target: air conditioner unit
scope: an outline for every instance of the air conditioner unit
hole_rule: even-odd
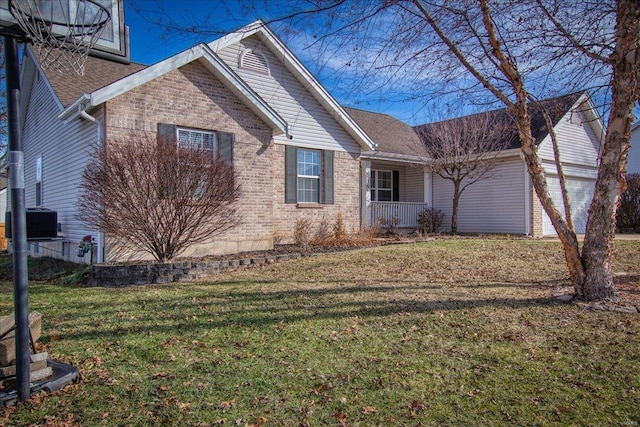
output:
[[[56,238],[57,236],[58,225],[57,220],[57,211],[44,208],[26,208],[26,231],[28,240],[44,240]],[[5,237],[10,239],[12,237],[11,220],[11,212],[7,211],[5,217]]]

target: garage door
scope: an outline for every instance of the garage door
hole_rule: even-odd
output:
[[[593,196],[595,180],[591,179],[571,178],[567,178],[566,181],[570,201],[575,232],[579,235],[585,233],[589,207]],[[564,208],[559,180],[557,176],[548,176],[547,181],[549,186],[549,190],[554,201],[559,210],[564,214]],[[544,235],[555,235],[556,233],[546,212],[544,215],[543,230]]]

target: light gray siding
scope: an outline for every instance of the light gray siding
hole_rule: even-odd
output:
[[[584,114],[575,111],[564,116],[556,126],[555,130],[560,147],[560,157],[563,163],[596,168],[598,165],[599,141],[598,136],[594,132],[590,122],[585,118]],[[553,148],[551,139],[548,135],[542,142],[539,147],[539,154],[542,159],[553,163],[554,159]],[[554,168],[551,172],[555,172],[555,165]]]
[[[585,233],[589,206],[593,194],[599,159],[599,135],[595,134],[592,124],[584,114],[578,111],[567,113],[555,127],[563,169],[566,179],[575,231],[579,233]],[[547,177],[550,193],[558,209],[562,212],[564,211],[551,140],[548,135],[540,145],[539,151]],[[543,212],[543,235],[556,235],[555,231],[547,215]]]
[[[405,201],[410,202],[425,202],[424,197],[424,170],[422,167],[414,166],[407,166],[405,170],[405,179],[404,192],[401,186],[401,198],[404,193]]]
[[[513,157],[500,163],[495,170],[492,178],[475,183],[468,187],[461,195],[458,213],[458,232],[465,233],[503,233],[526,234],[527,213],[525,200],[526,188],[525,171],[523,161],[518,157]],[[433,207],[444,212],[443,230],[450,231],[453,196],[453,183],[434,174],[433,179]]]
[[[286,68],[278,57],[261,42],[257,36],[253,36],[227,47],[216,53],[273,108],[280,114],[291,127],[292,140],[288,140],[284,134],[274,137],[276,143],[296,145],[311,148],[360,153],[360,148],[358,144],[327,111],[324,107],[294,75]],[[239,67],[241,58],[246,49],[254,49],[264,54],[269,65],[269,74],[251,69]]]
[[[36,180],[36,158],[42,157],[42,207],[57,211],[59,222],[62,228],[63,241],[51,243],[40,243],[39,254],[60,257],[63,251],[71,255],[71,260],[80,262],[84,261],[74,255],[75,249],[83,236],[90,234],[97,238],[97,233],[86,228],[79,218],[79,211],[76,203],[82,174],[88,159],[87,155],[90,145],[98,140],[97,124],[78,118],[66,124],[57,118],[60,108],[44,79],[36,72],[31,89],[31,99],[25,113],[23,135],[25,157],[24,161],[26,206],[33,208],[36,204],[35,184]],[[99,112],[94,112],[97,118],[101,118]],[[88,212],[82,215],[92,215]]]

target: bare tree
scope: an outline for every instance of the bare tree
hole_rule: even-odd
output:
[[[80,209],[83,221],[130,246],[152,255],[156,260],[164,262],[176,257],[192,244],[207,241],[239,224],[236,202],[240,194],[240,187],[235,183],[232,165],[211,150],[179,147],[172,141],[164,141],[145,136],[129,138],[94,148],[92,158],[84,171],[81,186]]]
[[[452,182],[453,188],[451,227],[451,233],[457,233],[458,227],[458,209],[461,195],[470,186],[480,181],[492,178],[495,170],[499,165],[498,158],[503,149],[510,148],[514,141],[511,123],[502,110],[488,113],[482,113],[423,125],[414,127],[424,144],[425,153],[430,160],[429,164],[432,172],[444,179]]]
[[[507,107],[515,120],[522,151],[533,186],[560,239],[576,298],[591,300],[616,299],[611,263],[614,241],[616,208],[619,195],[626,189],[625,174],[634,104],[639,100],[638,75],[640,67],[639,32],[640,3],[635,0],[525,0],[521,1],[459,0],[436,2],[421,0],[357,1],[328,0],[291,2],[291,10],[280,17],[287,34],[296,37],[311,32],[317,59],[329,51],[333,78],[343,76],[344,86],[367,95],[380,88],[391,87],[397,95],[393,99],[423,99],[425,106],[442,103],[442,96],[455,96],[471,100],[477,105],[488,105],[497,100]],[[575,233],[553,202],[531,130],[530,99],[542,99],[586,89],[591,91],[599,106],[606,108],[607,127],[582,251]],[[315,21],[299,22],[310,17]]]
[[[429,2],[419,0],[403,1],[379,2],[366,9],[362,3],[356,19],[342,20],[326,34],[341,34],[341,43],[363,42],[363,35],[372,35],[375,41],[367,46],[358,46],[358,52],[367,52],[367,62],[374,58],[379,67],[369,77],[386,73],[388,82],[405,75],[428,93],[456,93],[487,101],[491,96],[503,103],[514,117],[523,154],[533,186],[560,239],[576,298],[587,300],[617,299],[610,262],[614,243],[616,206],[619,195],[626,187],[625,174],[634,104],[639,100],[638,77],[640,68],[639,33],[640,3],[631,0],[574,2],[567,0],[528,0],[520,2],[465,1]],[[594,194],[590,208],[582,251],[575,233],[555,204],[550,194],[531,125],[530,99],[544,99],[550,94],[588,88],[599,92],[602,105],[607,107],[608,117]],[[374,19],[388,18],[384,26],[370,24]]]

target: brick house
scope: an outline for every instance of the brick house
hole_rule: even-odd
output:
[[[92,144],[107,144],[137,134],[155,135],[159,128],[172,129],[178,141],[182,135],[205,134],[221,142],[222,135],[232,135],[233,168],[242,188],[238,207],[242,224],[209,242],[192,246],[183,256],[195,256],[271,248],[275,240],[291,240],[296,220],[306,218],[316,225],[324,220],[332,224],[341,212],[348,232],[354,232],[360,228],[360,151],[373,149],[373,143],[277,37],[260,22],[209,45],[201,44],[149,67],[138,64],[124,65],[89,56],[83,77],[42,70],[28,49],[23,65],[23,102],[26,196],[28,205],[56,210],[63,238],[59,241],[31,243],[31,254],[49,255],[82,262],[74,250],[83,236],[90,235],[96,242],[96,262],[146,258],[145,254],[122,249],[112,238],[101,231],[86,228],[81,218],[94,212],[78,213],[76,207],[82,173],[89,159],[88,153]],[[299,175],[300,162],[307,166],[307,175]]]
[[[450,216],[452,188],[429,170],[429,160],[421,151],[422,142],[411,126],[387,115],[340,106],[263,21],[258,21],[208,44],[200,44],[151,66],[117,63],[89,56],[83,77],[42,70],[28,47],[22,66],[22,108],[27,206],[57,210],[62,238],[52,242],[30,243],[32,255],[48,255],[85,263],[87,258],[78,258],[75,250],[85,235],[95,239],[95,261],[117,261],[147,258],[143,253],[122,250],[122,246],[100,230],[88,229],[81,218],[94,212],[78,212],[79,185],[91,145],[109,144],[133,134],[156,135],[159,129],[170,130],[179,142],[181,136],[198,135],[214,139],[232,155],[234,170],[243,190],[238,203],[242,224],[207,243],[192,246],[183,256],[196,256],[271,248],[275,242],[291,242],[296,222],[306,219],[316,228],[323,222],[333,224],[340,213],[349,233],[377,223],[382,219],[397,218],[399,227],[414,230],[418,211],[431,206]],[[510,233],[540,237],[555,233],[535,196],[519,149],[515,145],[501,154],[501,166],[493,178],[470,187],[461,200],[458,231],[473,233]],[[596,176],[603,125],[587,93],[559,97],[553,119],[572,201],[576,231],[582,233]],[[560,196],[549,132],[534,119],[534,130],[551,191],[559,206]]]

